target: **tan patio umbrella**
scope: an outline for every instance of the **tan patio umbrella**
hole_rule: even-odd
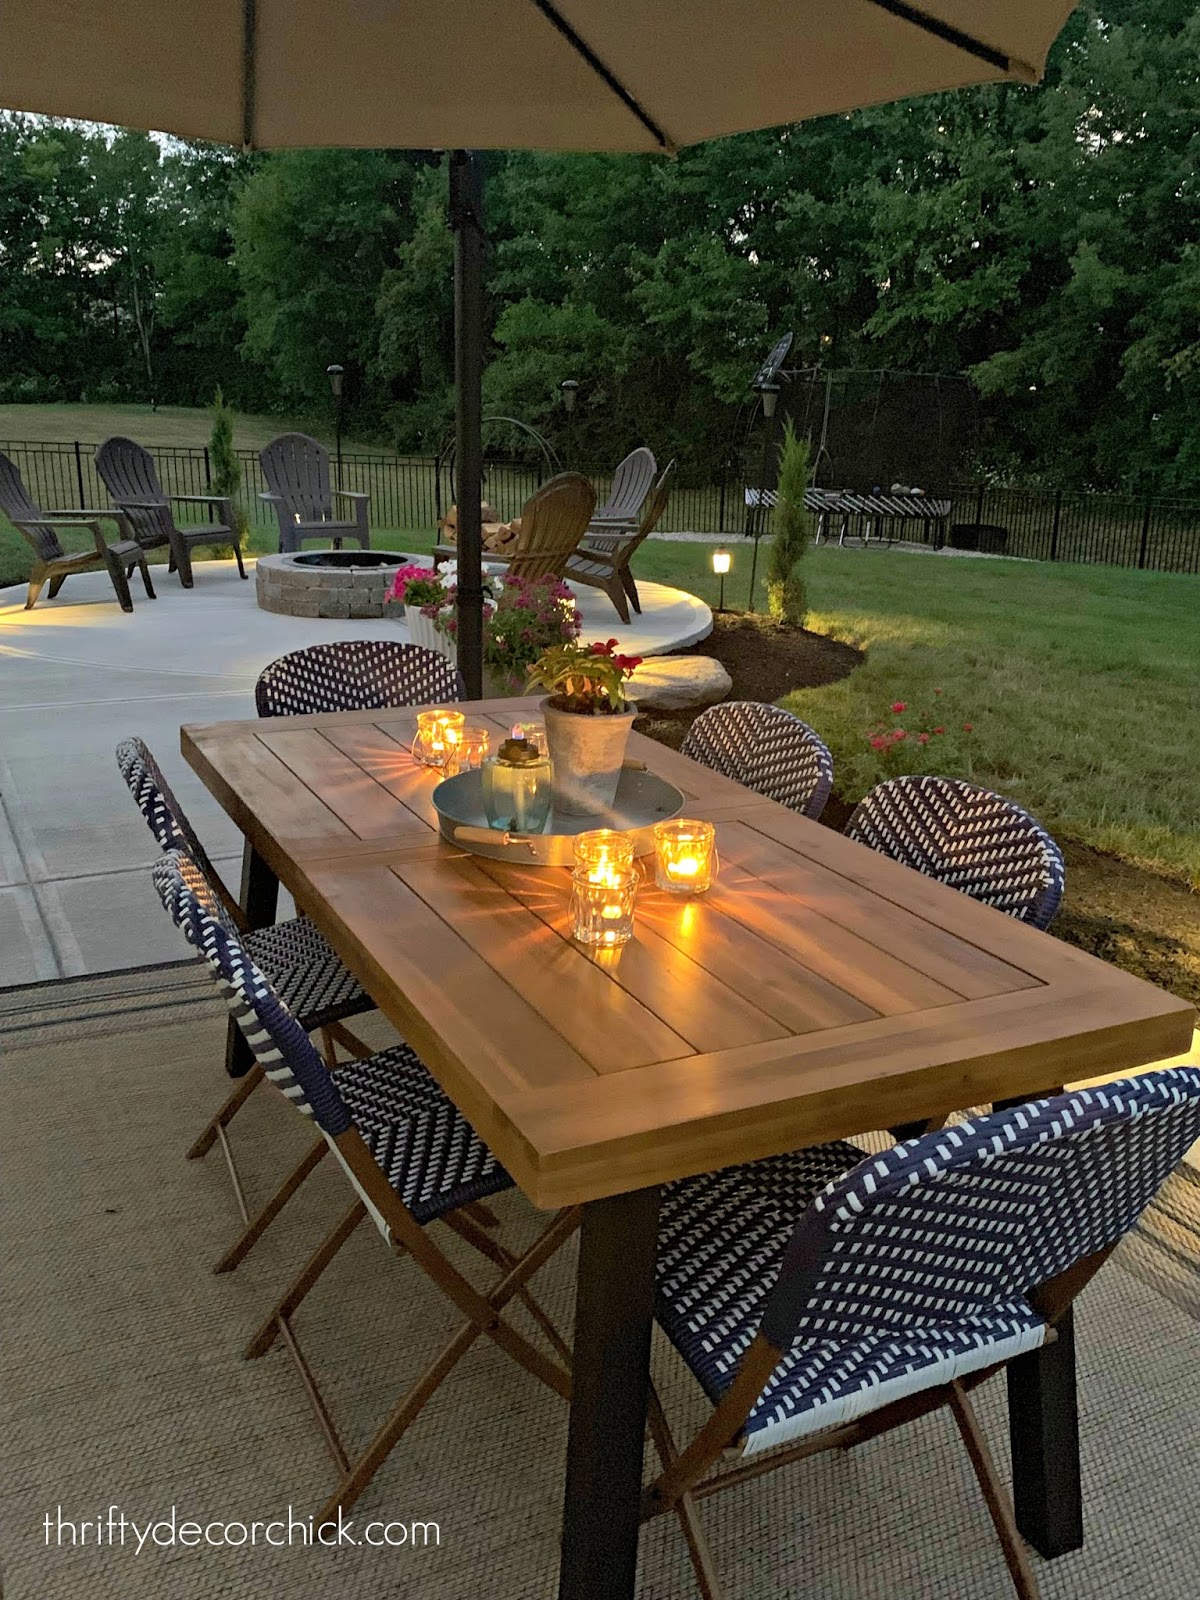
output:
[[[460,660],[469,693],[480,692],[480,390],[482,355],[482,199],[479,169],[463,146],[665,152],[714,137],[938,90],[1003,79],[1036,82],[1074,0],[862,0],[483,0],[100,0],[5,0],[0,9],[0,105],[264,148],[319,146],[452,148],[452,211],[456,231]]]

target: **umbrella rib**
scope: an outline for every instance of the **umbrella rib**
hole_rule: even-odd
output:
[[[243,20],[242,105],[242,138],[243,150],[253,149],[255,128],[256,70],[256,0],[243,0],[242,8]]]
[[[602,80],[634,115],[662,148],[669,153],[675,153],[676,146],[633,95],[559,12],[548,0],[531,0],[534,5],[586,63]]]
[[[1007,74],[1015,70],[1023,77],[1030,70],[1021,63],[1016,63],[1005,53],[985,44],[971,35],[900,0],[868,0],[871,4],[945,41]]]

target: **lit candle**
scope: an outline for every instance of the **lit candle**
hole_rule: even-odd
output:
[[[657,866],[656,880],[659,887],[677,894],[699,894],[708,890],[717,867],[714,826],[708,822],[681,819],[656,824],[655,829],[656,860]]]
[[[490,734],[486,727],[468,726],[461,729],[461,737],[455,729],[447,729],[447,742],[451,747],[446,762],[445,769],[448,775],[481,768],[490,751]]]
[[[452,759],[462,739],[465,720],[463,712],[440,709],[417,713],[418,730],[413,744],[413,755],[420,763],[441,769]]]
[[[571,920],[573,937],[584,945],[612,948],[623,944],[632,938],[634,903],[640,878],[634,867],[619,868],[610,866],[603,869],[600,877],[585,869],[577,869],[572,876]]]
[[[574,861],[576,870],[586,872],[593,881],[604,881],[606,874],[612,869],[628,869],[634,865],[634,842],[631,836],[609,828],[602,828],[585,831],[576,836],[574,843]]]

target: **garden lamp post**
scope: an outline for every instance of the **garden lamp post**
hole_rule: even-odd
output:
[[[712,570],[719,578],[718,614],[723,614],[725,609],[724,600],[725,578],[729,572],[731,565],[731,555],[727,549],[721,548],[713,552],[712,559]]]
[[[334,402],[336,473],[336,486],[340,492],[342,485],[342,417],[344,368],[338,363],[328,365],[326,369]]]
[[[566,459],[564,464],[569,468],[572,460],[572,419],[578,397],[579,383],[573,378],[566,378],[559,384],[566,416]]]
[[[750,580],[749,610],[755,612],[755,590],[759,542],[766,529],[767,519],[767,484],[770,467],[770,460],[775,431],[775,418],[780,385],[773,382],[765,382],[759,388],[764,421],[763,436],[763,450],[760,468],[760,480],[757,499],[757,514],[753,521],[754,547]]]

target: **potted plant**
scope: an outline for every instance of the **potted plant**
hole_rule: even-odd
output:
[[[617,639],[583,645],[575,642],[556,645],[542,652],[530,669],[527,687],[540,686],[549,692],[541,705],[553,771],[554,810],[567,815],[591,815],[604,811],[614,801],[628,737],[637,710],[625,697],[624,685],[642,659],[617,653]]]
[[[564,582],[548,574],[532,580],[515,575],[485,577],[483,646],[484,694],[488,698],[522,693],[527,671],[541,653],[552,645],[576,640],[582,624],[571,590]],[[457,661],[457,591],[452,572],[442,571],[446,586],[441,597],[422,606],[422,614],[436,631],[437,646],[451,661]]]
[[[445,655],[447,651],[435,624],[435,619],[448,594],[446,580],[432,567],[411,564],[398,569],[385,597],[386,601],[403,607],[405,621],[412,642]]]

